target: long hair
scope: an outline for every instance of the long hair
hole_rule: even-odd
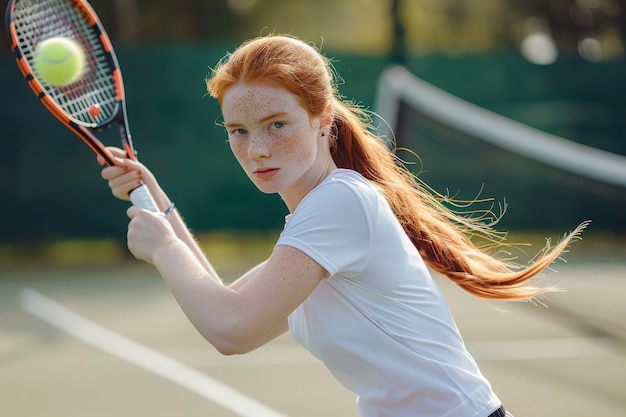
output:
[[[462,213],[450,206],[451,199],[436,193],[414,175],[381,138],[373,133],[371,115],[358,106],[341,98],[337,90],[332,64],[314,47],[291,36],[270,35],[249,41],[220,61],[207,81],[208,93],[221,103],[227,90],[239,82],[257,82],[282,88],[292,93],[312,117],[319,117],[330,105],[333,113],[331,150],[333,159],[338,167],[354,170],[375,184],[384,196],[411,241],[431,268],[449,278],[469,293],[481,298],[501,300],[525,300],[556,289],[552,287],[535,286],[530,280],[552,263],[565,249],[572,240],[578,237],[587,224],[583,223],[553,247],[548,240],[546,245],[534,258],[531,265],[521,265],[495,252],[503,246],[504,235],[497,231],[480,216],[476,217]]]

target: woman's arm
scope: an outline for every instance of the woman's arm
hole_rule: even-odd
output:
[[[228,286],[236,291],[237,291],[241,288],[250,280],[254,279],[259,271],[263,268],[267,261],[264,261],[258,265],[247,272],[235,281]],[[277,327],[274,331],[268,334],[268,336],[256,347],[259,347],[271,341],[280,336],[289,330],[288,323],[286,317],[282,324]]]
[[[244,275],[230,286],[225,286],[218,275],[204,267],[187,244],[178,237],[169,223],[160,216],[132,206],[128,211],[131,221],[128,235],[130,251],[138,258],[154,264],[187,316],[201,334],[223,354],[245,353],[258,347],[285,331],[287,316],[303,302],[327,274],[324,268],[301,251],[289,246],[277,245],[269,259]]]
[[[120,149],[109,147],[109,149],[116,159],[118,165],[110,167],[105,167],[102,171],[102,177],[107,180],[114,196],[122,200],[129,200],[129,193],[135,188],[143,183],[147,186],[159,209],[163,212],[171,206],[172,202],[160,186],[152,173],[143,164],[127,159],[124,151]],[[176,234],[191,250],[203,266],[208,272],[215,273],[211,264],[207,261],[204,253],[177,210],[174,210],[166,216]]]
[[[266,343],[288,330],[287,317],[310,293],[325,274],[323,268],[303,253],[289,247],[278,247],[270,258],[243,275],[229,286],[225,286],[176,210],[164,217],[132,207],[127,211],[132,220],[129,226],[128,239],[129,248],[135,256],[154,264],[161,274],[183,310],[200,333],[221,352],[228,354],[248,352]],[[118,165],[104,168],[101,176],[108,181],[114,195],[123,200],[128,200],[128,193],[143,182],[148,187],[160,210],[164,211],[172,203],[150,171],[140,163],[128,160],[121,149],[110,149],[117,159]]]

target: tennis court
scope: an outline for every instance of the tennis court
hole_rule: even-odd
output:
[[[338,384],[320,364],[286,335],[251,354],[224,358],[198,336],[152,268],[135,262],[113,266],[1,269],[0,274],[0,391],[3,415],[12,416],[188,416],[261,416],[342,417],[357,416],[353,395]],[[558,263],[558,273],[550,273],[550,282],[563,285],[568,291],[550,296],[549,308],[528,303],[507,304],[508,313],[497,312],[459,290],[444,279],[439,279],[467,343],[500,397],[516,416],[623,416],[626,409],[626,306],[622,301],[626,290],[626,260],[619,254],[610,257],[576,256],[586,249],[580,242],[576,252],[569,255],[570,263]]]

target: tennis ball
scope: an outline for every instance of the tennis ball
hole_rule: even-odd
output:
[[[35,71],[40,78],[46,82],[54,86],[63,86],[77,81],[83,74],[86,60],[84,52],[80,45],[75,40],[65,37],[52,37],[42,41],[36,45],[34,56],[34,67]]]

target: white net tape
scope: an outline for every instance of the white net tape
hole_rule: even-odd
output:
[[[376,107],[377,114],[383,118],[388,125],[384,125],[378,130],[389,138],[394,138],[393,132],[398,128],[398,119],[401,103],[406,103],[413,109],[452,129],[515,154],[579,176],[626,189],[626,156],[609,152],[571,141],[539,130],[507,118],[460,99],[433,86],[420,79],[401,66],[387,68],[380,77]]]

